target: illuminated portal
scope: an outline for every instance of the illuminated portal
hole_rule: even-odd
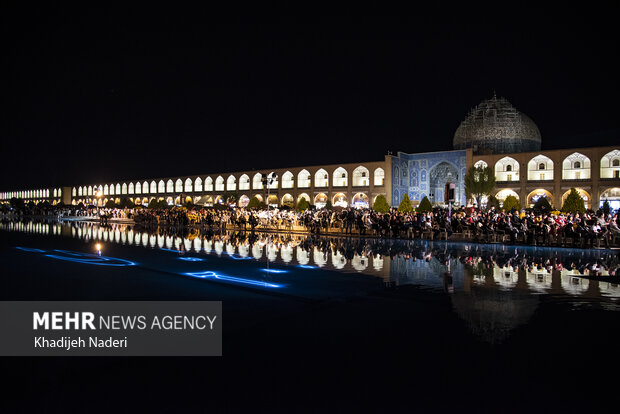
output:
[[[392,205],[397,206],[406,194],[413,201],[419,203],[425,196],[432,202],[445,203],[445,190],[447,182],[456,184],[455,193],[455,204],[466,204],[465,196],[464,177],[466,173],[466,150],[461,150],[418,154],[409,154],[400,152],[391,158],[392,180]]]
[[[327,196],[323,193],[318,193],[320,194],[317,194],[314,200],[314,205],[315,203],[316,208],[323,208],[325,207],[328,200]]]
[[[363,193],[359,193],[354,196],[354,197],[352,201],[352,206],[356,208],[369,208],[369,199],[367,195]]]

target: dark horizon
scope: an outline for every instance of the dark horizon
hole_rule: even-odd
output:
[[[365,18],[275,19],[266,23],[171,24],[156,28],[143,28],[106,16],[67,25],[58,24],[55,13],[38,17],[39,21],[24,25],[14,14],[4,13],[5,81],[0,114],[0,131],[4,152],[0,184],[2,191],[259,169],[381,160],[388,151],[413,153],[451,150],[453,134],[470,109],[497,93],[536,123],[542,135],[542,150],[617,145],[620,135],[617,69],[618,42],[613,22],[617,7],[590,20],[577,16],[562,20],[540,16],[527,19],[465,21],[453,17],[422,23],[413,18]]]

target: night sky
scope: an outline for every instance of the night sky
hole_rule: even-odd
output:
[[[413,17],[409,18],[287,18],[260,20],[197,19],[189,23],[176,16],[145,23],[113,13],[86,14],[78,18],[61,12],[2,13],[3,49],[0,131],[2,146],[0,190],[67,185],[91,184],[134,179],[331,163],[382,160],[387,151],[421,152],[451,150],[453,134],[470,109],[496,92],[533,119],[541,131],[543,149],[618,144],[620,132],[618,92],[618,37],[615,24],[619,9],[598,10],[591,18],[577,12],[566,18],[520,16],[512,18]]]

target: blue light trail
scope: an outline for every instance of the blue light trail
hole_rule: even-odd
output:
[[[195,272],[183,273],[184,275],[202,279],[212,278],[220,280],[257,286],[264,287],[276,288],[283,287],[281,285],[248,279],[229,276],[221,275],[215,272],[211,271],[204,271],[202,272]]]

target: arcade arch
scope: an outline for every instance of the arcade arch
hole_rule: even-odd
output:
[[[294,199],[292,195],[287,193],[282,197],[281,204],[283,206],[287,206],[291,208],[295,208],[295,204]]]
[[[220,192],[225,190],[224,182],[224,178],[222,176],[218,176],[216,179],[215,184],[215,191]]]
[[[286,171],[282,176],[282,188],[285,189],[290,189],[294,187],[294,175],[290,171]]]
[[[332,204],[335,208],[336,206],[345,208],[348,207],[347,196],[343,193],[338,193],[336,194],[335,194],[332,200]]]
[[[601,160],[600,171],[600,178],[620,178],[620,150],[613,150],[603,156]]]
[[[250,190],[250,179],[248,175],[247,174],[243,174],[239,179],[239,190]]]
[[[369,172],[367,168],[363,166],[359,166],[354,169],[352,176],[352,186],[362,187],[369,186]]]
[[[326,170],[325,170],[321,168],[315,174],[314,186],[318,188],[323,188],[328,187],[329,183],[329,176]]]
[[[316,207],[317,208],[323,208],[325,207],[328,200],[328,199],[327,195],[323,193],[318,193],[314,198],[314,204]]]
[[[575,152],[564,159],[562,166],[562,180],[571,180],[590,179],[590,159],[586,156],[580,153]]]
[[[553,205],[554,201],[552,193],[545,189],[535,189],[528,194],[527,199],[527,203],[529,207],[533,207],[533,206],[541,197],[545,197],[550,204]]]
[[[519,181],[519,163],[514,159],[510,157],[505,157],[497,161],[495,165],[495,172],[496,180],[502,182],[508,182]]]
[[[353,197],[352,202],[352,206],[356,208],[369,208],[369,200],[368,196],[364,193],[358,193]]]
[[[600,199],[601,208],[606,200],[609,204],[611,208],[615,210],[620,209],[620,188],[614,187],[615,188],[610,188],[602,192]]]
[[[346,187],[348,184],[348,175],[347,171],[343,168],[342,167],[338,167],[333,173],[333,178],[332,185],[335,187]]]
[[[311,185],[311,174],[305,169],[304,169],[298,173],[297,180],[297,188],[309,188]]]
[[[552,160],[548,157],[541,154],[529,160],[528,167],[528,175],[527,179],[534,181],[552,181],[554,177],[554,164]]]
[[[227,180],[226,189],[228,191],[235,191],[236,189],[236,178],[234,175],[230,175]]]
[[[577,191],[584,201],[584,205],[586,209],[589,209],[591,205],[591,197],[589,193],[585,190],[581,188],[576,188]],[[570,190],[568,190],[562,195],[561,204],[563,205],[566,198],[570,193]]]

